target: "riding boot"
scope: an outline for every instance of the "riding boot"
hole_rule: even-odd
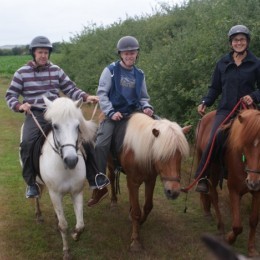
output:
[[[89,143],[83,143],[83,147],[85,151],[86,155],[85,163],[86,165],[86,177],[89,183],[90,188],[93,189],[97,189],[95,188],[101,189],[108,185],[109,183],[109,179],[103,174],[98,171],[95,157],[94,148],[93,144],[88,142]]]
[[[39,197],[40,193],[38,185],[36,183],[36,177],[34,173],[33,162],[31,158],[30,153],[31,148],[30,148],[28,149],[28,144],[27,145],[23,145],[23,143],[21,143],[20,156],[21,156],[22,166],[22,171],[23,177],[26,183],[27,183],[26,194],[26,198],[35,198]],[[29,152],[28,153],[27,149],[29,150]]]

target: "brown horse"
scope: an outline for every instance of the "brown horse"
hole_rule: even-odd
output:
[[[225,235],[225,240],[230,244],[234,243],[237,237],[242,231],[242,227],[240,209],[241,199],[244,194],[250,192],[252,196],[252,207],[249,220],[250,229],[248,243],[248,252],[249,256],[254,256],[258,255],[255,245],[256,228],[258,223],[260,204],[260,111],[252,109],[242,110],[232,123],[226,144],[226,150],[224,154],[224,163],[228,173],[227,181],[227,185],[229,193],[232,217],[232,230]],[[211,183],[209,194],[200,194],[203,205],[205,214],[210,216],[210,206],[213,205],[215,210],[218,223],[218,229],[224,232],[224,226],[218,204],[218,196],[217,187],[219,179],[220,169],[220,164],[212,159],[209,166]],[[214,118],[215,110],[205,115],[197,128],[198,132],[197,137],[197,150],[198,160],[200,160],[202,152],[206,145]]]
[[[159,120],[155,120],[142,113],[137,113],[132,115],[128,122],[124,139],[122,152],[118,155],[123,171],[126,175],[129,194],[130,208],[130,216],[132,223],[132,230],[130,251],[140,251],[143,247],[140,241],[139,232],[140,227],[146,220],[153,207],[153,194],[157,176],[159,175],[164,186],[164,190],[165,194],[168,199],[176,199],[179,195],[181,191],[180,181],[181,173],[181,160],[183,156],[187,156],[189,152],[189,146],[184,134],[189,131],[190,127],[181,128],[178,124],[165,119]],[[115,180],[114,165],[112,160],[108,161],[109,175],[111,186],[111,206],[115,206],[117,202],[117,197],[115,187]],[[143,182],[145,186],[145,199],[142,211],[139,202],[139,188]]]

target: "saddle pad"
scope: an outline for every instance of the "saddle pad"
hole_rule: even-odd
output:
[[[32,149],[31,154],[33,165],[32,164],[35,173],[36,175],[40,175],[40,169],[39,158],[41,154],[42,147],[46,139],[44,135],[42,134],[41,133],[37,139],[36,139]],[[47,136],[52,129],[52,128],[51,124],[47,124],[43,129],[44,132],[46,136]]]

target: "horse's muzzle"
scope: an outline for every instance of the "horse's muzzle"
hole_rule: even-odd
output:
[[[70,169],[74,169],[76,166],[78,162],[78,157],[76,156],[68,156],[62,160],[64,161],[66,167],[68,167]]]
[[[180,189],[179,191],[167,189],[164,189],[164,192],[168,200],[169,199],[177,199],[180,194]]]
[[[246,184],[249,190],[252,191],[259,191],[260,189],[260,180],[254,181],[251,180],[247,178],[246,180]]]

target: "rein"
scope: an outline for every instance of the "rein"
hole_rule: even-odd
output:
[[[183,190],[182,191],[186,193],[195,186],[198,181],[199,180],[206,169],[208,165],[209,161],[211,157],[217,134],[218,131],[216,131],[213,137],[209,152],[207,158],[206,163],[205,163],[203,168],[196,179],[194,179],[194,181],[186,187],[181,189]],[[246,104],[244,102],[241,98],[230,113],[228,115],[225,119],[219,126],[217,130],[228,121],[229,118],[235,113],[239,106],[242,106],[243,109],[247,108]],[[198,133],[197,134],[198,136]]]
[[[57,154],[60,154],[58,150],[53,146],[47,138],[47,137],[42,128],[37,119],[31,110],[29,110],[30,114],[31,114],[34,121],[41,132],[45,138],[48,142],[49,144],[52,148]]]
[[[52,148],[54,152],[55,152],[63,158],[62,149],[65,147],[70,146],[76,149],[76,151],[78,150],[82,142],[77,141],[76,145],[70,144],[68,144],[60,145],[56,138],[53,130],[52,129],[53,135],[53,137],[55,146],[53,146],[47,138],[46,134],[45,133],[42,128],[37,119],[33,113],[32,110],[29,110],[30,114],[31,114],[34,121],[37,126],[45,138],[45,140],[47,140],[49,144]],[[96,113],[98,105],[98,103],[96,103],[90,120],[94,120],[93,119]]]

